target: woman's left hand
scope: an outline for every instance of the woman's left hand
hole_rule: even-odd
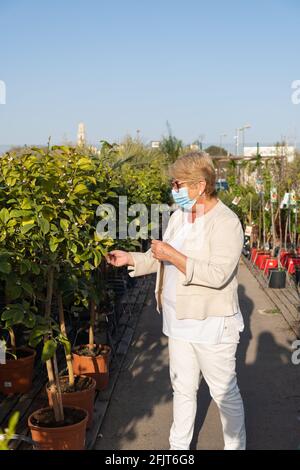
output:
[[[152,252],[154,258],[158,259],[160,261],[169,261],[173,258],[172,257],[176,251],[172,246],[165,242],[158,240],[152,240],[151,244],[151,248]]]

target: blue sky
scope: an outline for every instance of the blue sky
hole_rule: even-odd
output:
[[[298,0],[212,0],[208,1],[194,0],[108,0],[77,0],[0,0],[0,79],[7,84],[7,105],[0,105],[0,144],[43,144],[51,134],[53,142],[58,143],[64,139],[75,140],[78,122],[83,121],[86,125],[89,140],[94,143],[102,139],[118,140],[128,133],[135,135],[138,128],[144,141],[160,139],[166,132],[166,120],[170,122],[174,135],[190,143],[201,134],[205,134],[205,142],[219,142],[221,133],[227,133],[226,144],[232,143],[236,127],[249,123],[253,127],[246,133],[246,141],[272,143],[284,136],[293,139],[296,130],[300,142],[300,105],[293,105],[291,99],[291,82],[300,78],[300,4]]]

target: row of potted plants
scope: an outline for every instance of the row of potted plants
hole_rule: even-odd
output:
[[[31,148],[16,154],[8,153],[2,156],[0,166],[0,229],[0,296],[1,314],[0,319],[2,346],[5,350],[5,364],[0,364],[0,392],[7,395],[15,393],[27,393],[32,385],[35,359],[40,353],[48,374],[47,392],[49,407],[35,411],[28,420],[33,440],[37,442],[40,449],[84,449],[86,427],[92,423],[95,390],[103,390],[108,386],[111,351],[108,344],[98,344],[95,340],[95,327],[100,315],[107,307],[107,288],[103,274],[103,257],[116,241],[109,238],[99,239],[96,232],[96,210],[99,205],[109,202],[117,204],[117,194],[124,194],[124,187],[120,187],[120,175],[98,155],[85,155],[79,149],[68,147],[48,147],[47,149]],[[71,344],[66,316],[85,315],[88,310],[89,316],[88,342],[76,346]],[[60,377],[57,359],[57,351],[63,347],[68,374]],[[118,240],[118,247],[134,250],[135,242]]]

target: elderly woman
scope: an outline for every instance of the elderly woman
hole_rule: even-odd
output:
[[[215,187],[215,169],[209,156],[201,152],[194,152],[185,155],[176,160],[170,169],[172,180],[172,195],[178,208],[171,216],[162,241],[153,240],[150,249],[145,253],[127,252],[119,250],[110,251],[106,260],[114,266],[128,265],[129,276],[138,276],[157,272],[155,292],[157,303],[157,311],[163,313],[163,332],[168,338],[170,375],[173,391],[173,421],[169,435],[170,449],[179,450],[189,449],[193,433],[197,404],[197,393],[202,375],[208,385],[211,395],[219,409],[223,430],[225,450],[241,450],[246,448],[246,439],[243,404],[237,383],[236,370],[236,352],[240,334],[244,326],[239,304],[237,290],[238,284],[236,276],[244,238],[241,224],[236,214],[217,198]]]

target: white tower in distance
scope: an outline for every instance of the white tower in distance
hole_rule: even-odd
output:
[[[77,138],[77,144],[78,146],[82,146],[86,144],[86,136],[85,127],[84,123],[79,123],[78,127]]]

